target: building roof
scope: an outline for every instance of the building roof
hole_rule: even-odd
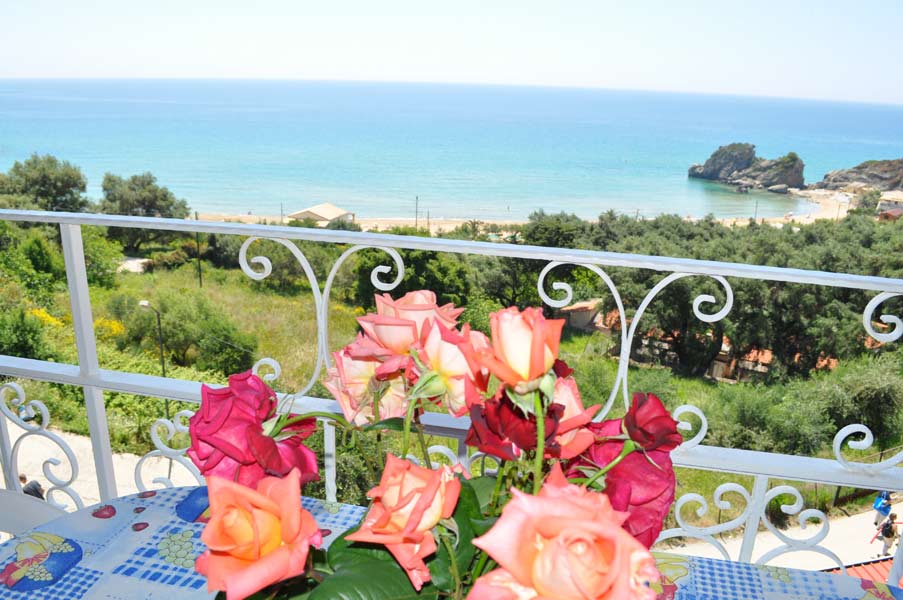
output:
[[[593,311],[598,309],[599,305],[602,300],[599,298],[593,299],[578,302],[560,309],[561,312],[574,312]]]
[[[893,557],[888,557],[863,562],[846,566],[848,576],[880,583],[886,583],[893,563]],[[841,568],[827,569],[826,572],[831,573],[842,574]],[[897,582],[898,587],[901,582]]]
[[[302,218],[309,217],[317,220],[330,221],[351,213],[348,211],[340,208],[330,203],[323,203],[289,214],[288,218]]]

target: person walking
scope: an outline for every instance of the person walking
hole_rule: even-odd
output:
[[[19,475],[19,480],[22,485],[22,491],[26,494],[42,500],[44,500],[44,491],[41,486],[36,480],[29,481],[24,473]]]
[[[889,549],[897,537],[897,531],[895,521],[897,515],[894,513],[890,513],[887,518],[883,521],[879,527],[879,537],[883,542],[882,555],[887,556],[890,554]]]
[[[874,523],[876,527],[890,514],[891,509],[890,492],[885,490],[880,492],[876,497],[873,503],[873,507],[876,511],[875,516]]]

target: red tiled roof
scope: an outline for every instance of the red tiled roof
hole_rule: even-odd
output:
[[[847,575],[856,578],[882,583],[886,583],[892,566],[893,560],[892,556],[847,566]],[[842,570],[838,568],[826,570],[826,572],[832,573],[842,574]],[[898,587],[903,581],[903,577],[899,582],[897,582]]]

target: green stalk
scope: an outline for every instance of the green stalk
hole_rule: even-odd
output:
[[[432,464],[429,456],[429,452],[424,435],[423,434],[422,427],[417,427],[417,436],[419,443],[421,451],[425,460],[424,467],[432,469]]]
[[[309,418],[323,418],[328,419],[345,428],[349,427],[348,423],[343,417],[336,414],[324,411],[313,411],[302,415],[298,415],[287,419],[272,432],[271,437],[275,437],[285,428],[293,424]]]
[[[461,600],[462,582],[457,562],[457,558],[454,552],[454,548],[449,541],[447,535],[439,535],[440,539],[445,547],[449,555],[450,565],[450,570],[455,583],[455,590],[452,597],[456,600]]]
[[[626,440],[621,452],[614,460],[606,465],[598,471],[584,483],[584,486],[588,488],[595,482],[623,460],[628,455],[636,449],[636,444],[631,440]]]
[[[406,413],[404,423],[401,458],[403,458],[407,456],[409,446],[409,442],[411,425],[416,408],[419,399],[414,399],[409,402]]]
[[[356,431],[352,430],[352,437],[359,452],[363,458],[369,474],[371,483],[376,484],[379,482],[379,478],[378,478],[370,457],[364,450]]]
[[[537,440],[533,469],[534,474],[533,489],[533,494],[537,495],[541,488],[544,456],[545,440],[545,432],[544,413],[541,396],[540,394],[536,394],[534,400],[534,410],[536,418]]]

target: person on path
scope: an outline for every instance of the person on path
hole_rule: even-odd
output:
[[[895,513],[890,513],[887,518],[883,521],[879,527],[879,539],[882,539],[883,543],[882,555],[888,557],[890,548],[897,536],[897,531],[895,523],[895,520],[897,516]]]
[[[875,516],[874,523],[876,527],[890,514],[891,507],[890,496],[890,492],[886,491],[881,491],[876,497],[873,503],[873,507],[876,511]]]
[[[19,480],[22,485],[22,490],[24,493],[39,499],[44,500],[44,492],[40,484],[36,480],[29,481],[24,473],[19,475]]]

